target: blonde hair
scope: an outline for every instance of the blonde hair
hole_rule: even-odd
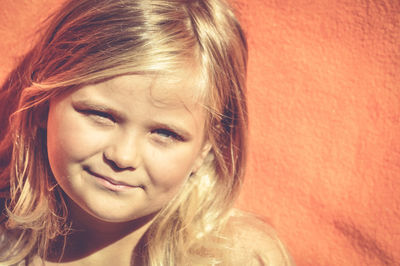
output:
[[[0,134],[2,140],[0,144],[0,179],[5,187],[8,182],[10,195],[7,201],[8,230],[18,232],[19,237],[4,260],[15,262],[34,253],[46,258],[51,239],[68,233],[67,212],[61,189],[55,184],[48,162],[46,148],[46,128],[41,121],[47,114],[49,99],[67,91],[125,74],[168,74],[190,62],[198,69],[200,78],[206,85],[201,94],[209,114],[206,127],[212,148],[201,168],[186,182],[178,195],[159,212],[142,240],[145,244],[140,251],[143,265],[203,265],[220,263],[224,259],[215,252],[218,248],[215,243],[223,243],[223,237],[219,235],[242,183],[246,154],[247,113],[245,95],[247,47],[243,32],[229,5],[222,0],[70,0],[49,21],[41,40],[8,78],[1,90],[0,126],[6,130]]]

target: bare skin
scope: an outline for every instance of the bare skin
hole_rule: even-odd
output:
[[[60,261],[61,253],[51,254],[50,258],[44,262],[44,266],[59,265],[73,266],[76,265],[132,265],[133,262],[140,260],[140,256],[135,254],[135,250],[140,244],[140,240],[150,225],[155,215],[153,214],[129,222],[119,223],[110,223],[101,221],[89,215],[72,202],[69,204],[74,223],[72,232],[67,238],[64,253]],[[61,251],[63,244],[63,238],[61,238],[52,245],[57,251]],[[35,266],[43,265],[41,259],[36,257],[31,264]]]
[[[47,147],[50,166],[57,182],[65,193],[73,231],[67,238],[65,251],[62,257],[64,239],[58,239],[50,250],[55,250],[56,254],[51,255],[45,265],[132,265],[132,260],[137,260],[139,256],[135,254],[139,241],[147,230],[156,213],[166,204],[172,200],[189,176],[198,169],[210,149],[204,130],[206,115],[203,106],[197,102],[194,89],[197,85],[193,79],[186,78],[190,73],[184,72],[183,78],[130,75],[117,77],[100,83],[89,85],[52,99],[50,103],[47,128]],[[38,258],[33,261],[32,265],[42,265]]]

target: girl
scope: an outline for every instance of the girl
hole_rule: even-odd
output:
[[[244,92],[246,75],[247,51],[245,37],[229,6],[221,0],[69,0],[49,22],[42,39],[11,74],[1,90],[1,110],[0,179],[3,183],[3,209],[0,244],[1,262],[5,265],[288,265],[290,261],[283,247],[268,226],[231,208],[242,182],[245,161],[247,117]]]

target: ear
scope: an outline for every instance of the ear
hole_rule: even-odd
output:
[[[211,149],[212,146],[210,142],[208,141],[206,141],[203,145],[203,146],[194,163],[192,169],[192,173],[194,173],[198,171],[202,164],[203,164],[204,160],[208,154]]]

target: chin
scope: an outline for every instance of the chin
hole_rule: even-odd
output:
[[[120,213],[106,212],[102,210],[98,212],[90,211],[86,212],[95,219],[105,223],[113,223],[117,224],[124,223],[146,223],[154,218],[155,216],[159,211],[160,210],[150,213],[144,213],[128,214]]]

